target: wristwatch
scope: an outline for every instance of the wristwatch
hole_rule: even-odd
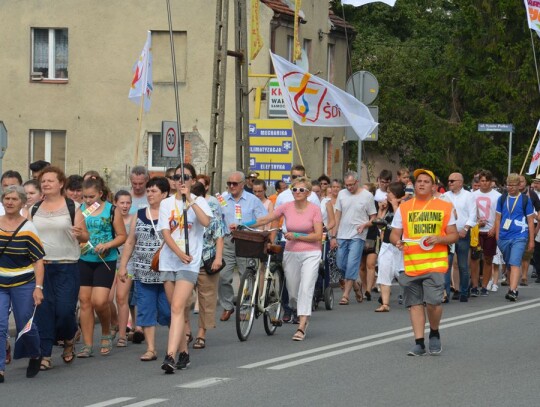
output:
[[[37,288],[43,290],[43,286],[41,285],[37,285],[36,283],[35,288]]]

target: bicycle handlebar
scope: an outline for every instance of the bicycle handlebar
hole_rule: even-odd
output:
[[[255,232],[266,232],[281,231],[281,228],[274,228],[267,230],[265,230],[255,229],[245,225],[238,225],[237,228],[237,230],[247,230]]]

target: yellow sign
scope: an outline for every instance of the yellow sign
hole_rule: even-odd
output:
[[[259,178],[268,182],[283,181],[290,183],[290,171],[292,166],[293,154],[293,140],[292,136],[293,122],[290,120],[251,120],[249,126],[250,170],[255,171],[259,173]]]

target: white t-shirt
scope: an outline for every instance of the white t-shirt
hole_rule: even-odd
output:
[[[370,216],[377,213],[375,205],[374,196],[364,188],[358,193],[352,194],[346,189],[339,191],[335,206],[335,210],[341,212],[341,216],[337,236],[338,239],[366,239],[368,229],[366,226],[360,235],[356,229],[361,225],[369,222]]]
[[[379,188],[377,188],[377,189],[374,196],[374,200],[377,202],[382,202],[386,200],[387,200],[387,192],[383,191]]]
[[[167,271],[175,271],[184,270],[198,273],[202,256],[204,226],[199,222],[191,206],[187,211],[189,252],[193,259],[190,264],[184,264],[176,254],[165,244],[160,253],[160,270]],[[183,214],[183,201],[180,199],[176,199],[176,194],[160,202],[158,230],[168,230],[172,231],[171,235],[173,239],[179,246],[182,251],[185,251],[184,229],[183,222],[179,222]],[[211,208],[203,197],[197,197],[191,193],[191,197],[194,201],[203,211],[208,217],[213,217]]]
[[[492,229],[495,223],[496,210],[498,198],[502,195],[497,191],[493,189],[489,193],[484,193],[479,190],[473,191],[473,196],[475,200],[477,208],[477,214],[478,220],[482,219],[486,219],[486,225],[480,228],[480,232],[487,232]]]

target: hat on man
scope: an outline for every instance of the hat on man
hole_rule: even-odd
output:
[[[258,178],[259,174],[259,173],[254,171],[250,171],[248,174],[248,178]]]
[[[433,172],[429,170],[425,169],[416,169],[413,174],[415,179],[418,178],[419,175],[424,174],[425,174],[431,177],[434,183],[437,183],[436,178]]]
[[[533,179],[533,182],[540,182],[540,177],[537,177]]]

